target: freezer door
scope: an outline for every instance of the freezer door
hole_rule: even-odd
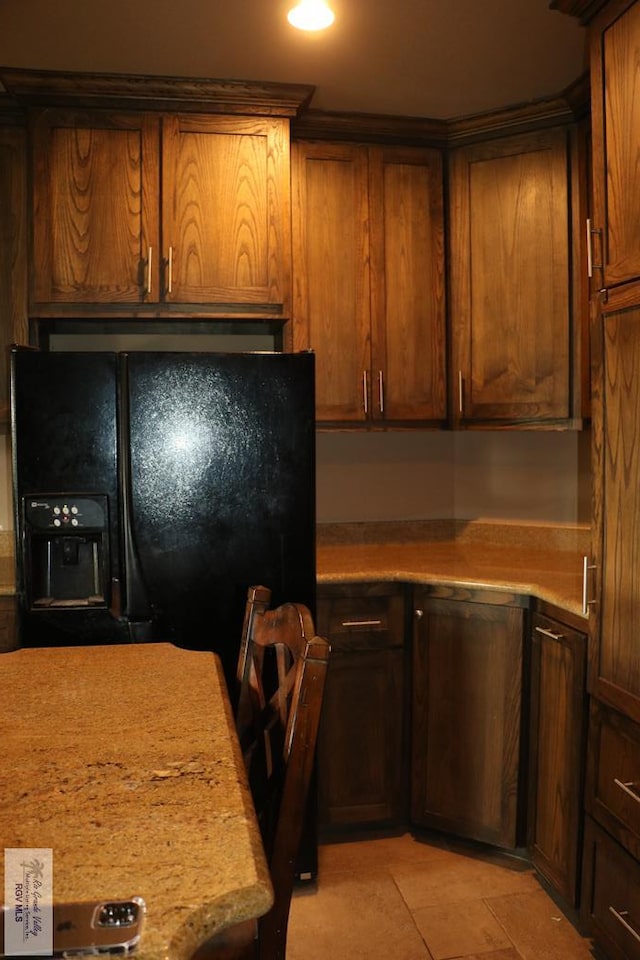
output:
[[[313,354],[243,354],[133,353],[127,356],[127,419],[129,431],[129,490],[132,539],[142,580],[161,631],[184,646],[219,651],[229,666],[235,662],[247,587],[260,582],[272,589],[275,604],[288,598],[315,606],[315,492]]]
[[[11,354],[11,382],[13,479],[15,512],[17,594],[20,643],[27,645],[105,642],[123,639],[122,626],[117,620],[119,568],[117,430],[117,359],[114,353],[49,353],[15,347]],[[86,505],[100,503],[100,519],[86,520]]]

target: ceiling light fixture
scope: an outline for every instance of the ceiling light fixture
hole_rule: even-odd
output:
[[[299,0],[298,4],[288,12],[287,19],[291,25],[301,30],[314,31],[325,29],[333,23],[335,17],[325,0]]]

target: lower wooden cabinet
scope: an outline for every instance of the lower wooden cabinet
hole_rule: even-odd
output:
[[[540,613],[533,613],[531,634],[531,666],[530,717],[528,846],[535,866],[558,894],[572,907],[578,904],[582,845],[584,767],[585,763],[587,723],[586,670],[587,638],[583,632]]]
[[[321,831],[328,832],[332,829],[377,824],[390,824],[406,820],[406,790],[405,713],[407,702],[405,695],[405,588],[391,584],[319,586],[316,630],[331,641],[332,650],[324,700],[318,746],[318,822]]]
[[[596,820],[640,862],[640,725],[594,699],[591,703],[589,722],[589,743],[587,777],[585,795],[586,807],[591,816]]]
[[[592,820],[587,817],[585,833],[584,860],[584,891],[582,901],[582,914],[591,935],[610,960],[640,960],[640,863],[632,857]]]
[[[423,587],[415,590],[413,662],[411,818],[413,822],[505,848],[515,848],[522,841],[524,804],[521,724],[524,634],[524,608],[529,600],[508,593]]]
[[[16,624],[15,597],[11,596],[0,597],[0,653],[10,651],[16,649],[17,645]]]

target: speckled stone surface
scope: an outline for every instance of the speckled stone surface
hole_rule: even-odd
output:
[[[0,847],[52,847],[55,901],[143,896],[148,907],[138,956],[139,960],[181,960],[190,956],[200,942],[225,925],[264,914],[272,903],[272,890],[218,659],[211,653],[181,650],[168,643],[18,650],[0,656],[0,738],[3,760],[0,771]]]
[[[541,524],[509,524],[450,521],[422,521],[413,523],[337,524],[318,527],[317,573],[318,583],[390,581],[439,584],[514,592],[537,597],[579,616],[582,612],[583,556],[589,551],[589,531],[587,527],[564,528]]]

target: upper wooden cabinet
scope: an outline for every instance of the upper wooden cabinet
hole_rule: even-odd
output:
[[[293,145],[293,337],[295,349],[313,349],[316,354],[317,420],[338,425],[440,422],[446,418],[444,246],[441,154],[438,150],[299,141]]]
[[[248,309],[251,313],[288,313],[290,284],[289,120],[280,118],[139,113],[45,109],[33,116],[33,313],[54,304],[73,303],[161,304],[188,303]]]
[[[640,194],[637,188],[637,158],[640,151],[640,72],[637,67],[640,56],[640,3],[610,3],[591,28],[591,67],[593,159],[593,185],[594,207],[591,234],[593,282],[596,288],[607,288],[640,277]]]
[[[575,128],[563,127],[465,146],[452,152],[450,170],[450,249],[452,358],[451,405],[455,425],[572,426],[572,418],[580,417],[581,351],[587,304],[579,285],[582,246],[571,242],[579,223],[581,197],[579,186],[584,180]]]

